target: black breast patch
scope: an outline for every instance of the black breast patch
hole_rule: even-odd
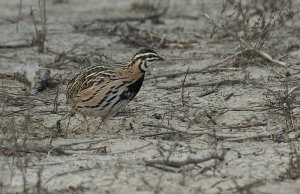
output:
[[[144,74],[142,77],[138,79],[138,80],[127,87],[127,90],[126,90],[122,93],[120,97],[125,100],[126,99],[131,100],[136,96],[140,89],[143,83],[144,79]]]

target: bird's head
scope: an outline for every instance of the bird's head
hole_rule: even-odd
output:
[[[134,61],[139,63],[139,66],[140,70],[144,72],[148,70],[149,66],[150,65],[155,62],[158,61],[163,61],[164,59],[160,56],[153,50],[148,48],[146,48],[139,51],[132,57],[131,61]]]

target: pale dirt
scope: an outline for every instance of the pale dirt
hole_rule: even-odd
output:
[[[181,130],[197,130],[235,137],[243,137],[285,129],[285,120],[276,110],[266,110],[268,102],[275,99],[267,89],[283,92],[285,88],[284,76],[288,70],[291,74],[289,86],[294,87],[299,86],[300,34],[300,17],[297,13],[293,19],[286,21],[283,27],[275,27],[270,41],[263,47],[265,52],[276,58],[288,63],[288,67],[282,67],[259,58],[247,63],[231,60],[218,67],[218,71],[186,75],[185,84],[195,83],[192,87],[184,87],[184,96],[185,106],[182,105],[182,83],[185,75],[169,78],[149,79],[156,75],[196,69],[213,64],[234,53],[239,43],[231,38],[221,38],[222,31],[210,38],[212,27],[202,14],[206,13],[220,23],[222,1],[191,1],[179,1],[171,0],[168,12],[161,18],[162,24],[129,22],[134,26],[165,37],[171,43],[165,48],[157,49],[158,53],[166,58],[165,62],[154,65],[146,76],[142,89],[133,101],[119,114],[111,120],[113,131],[97,128],[101,119],[89,118],[90,127],[93,133],[86,133],[81,116],[72,117],[66,129],[67,119],[62,121],[63,136],[56,135],[56,121],[64,116],[68,109],[65,103],[65,90],[67,81],[85,66],[81,63],[72,62],[60,64],[54,62],[58,55],[47,51],[43,54],[39,54],[36,47],[9,49],[0,49],[0,73],[8,75],[26,72],[27,79],[32,80],[35,72],[40,67],[50,68],[52,79],[58,80],[61,75],[62,84],[59,89],[57,114],[53,112],[54,102],[57,86],[30,97],[26,96],[25,91],[30,92],[30,87],[19,81],[1,76],[1,85],[1,146],[14,145],[14,140],[24,147],[29,146],[45,146],[50,145],[64,148],[69,155],[61,155],[51,151],[42,154],[36,152],[20,155],[0,154],[0,193],[24,192],[24,178],[30,193],[38,193],[38,179],[43,193],[214,193],[300,193],[300,179],[290,179],[288,170],[291,165],[291,147],[299,152],[300,143],[292,137],[298,132],[281,133],[275,137],[269,137],[233,142],[229,141],[230,137],[217,139],[208,135],[167,134],[158,136],[142,138],[142,135],[169,132],[167,129],[144,126],[147,124],[166,125]],[[71,0],[55,4],[50,0],[47,5],[48,29],[46,49],[59,53],[66,52],[76,47],[72,54],[104,54],[119,62],[128,60],[139,48],[122,42],[118,35],[108,35],[114,24],[96,24],[92,26],[103,29],[98,31],[75,31],[72,25],[92,18],[109,18],[133,16],[143,16],[143,12],[132,9],[133,3],[140,1],[92,0]],[[0,45],[17,43],[21,41],[30,41],[34,33],[34,28],[30,14],[30,5],[37,10],[37,0],[23,0],[23,8],[17,32],[16,19],[18,15],[19,0],[0,0]],[[178,169],[162,165],[162,169],[146,166],[144,161],[154,158],[178,161],[188,158],[203,158],[213,153],[225,156],[222,160],[212,159],[202,163],[186,165]],[[213,89],[215,86],[205,84],[223,80],[244,80],[243,83],[221,85],[213,93],[202,97],[203,92]],[[295,12],[300,6],[300,2],[295,0],[293,7]],[[299,109],[294,108],[294,116],[299,118]],[[292,45],[297,46],[291,51],[285,51]],[[295,128],[299,130],[299,125],[295,118]],[[28,140],[24,146],[24,137]]]

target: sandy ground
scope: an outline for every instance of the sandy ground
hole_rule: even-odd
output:
[[[271,34],[260,49],[281,62],[272,62],[265,57],[246,53],[234,56],[240,43],[229,31],[243,37],[243,32],[232,15],[237,13],[229,3],[224,13],[225,1],[188,0],[184,1],[169,1],[168,10],[158,20],[111,22],[111,18],[143,17],[150,14],[151,5],[166,6],[167,1],[147,1],[85,0],[47,0],[47,32],[44,53],[39,53],[37,47],[30,45],[36,33],[30,10],[32,8],[38,29],[42,29],[37,0],[23,0],[21,14],[19,0],[0,0],[0,104],[0,193],[222,193],[300,193],[300,183],[299,133],[299,96],[285,93],[299,85],[300,31],[299,0],[292,1],[291,10],[288,6],[283,11],[289,10],[295,13],[293,19],[284,18],[282,22],[274,24]],[[166,58],[165,62],[154,65],[148,73],[140,93],[125,109],[111,120],[113,132],[97,127],[102,120],[90,117],[89,124],[92,132],[86,132],[80,115],[61,121],[60,131],[55,123],[69,111],[65,101],[66,83],[85,66],[85,56],[95,65],[126,61],[144,45],[156,47],[157,52]],[[51,69],[51,78],[46,90],[30,96],[30,85],[37,70],[43,68]],[[247,11],[263,8],[268,21],[268,0]],[[203,15],[206,14],[215,21],[215,27],[225,25],[224,29],[216,28],[215,33],[212,22]],[[92,24],[88,21],[99,18],[103,20]],[[252,16],[249,25],[258,19]],[[217,63],[230,56],[229,60]]]

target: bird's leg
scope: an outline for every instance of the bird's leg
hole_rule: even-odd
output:
[[[112,116],[112,114],[110,113],[105,116],[101,117],[101,122],[98,126],[97,129],[98,131],[100,127],[103,123],[103,128],[108,131],[112,130],[112,127],[109,125],[108,121]]]
[[[68,128],[70,123],[71,116],[74,116],[70,114],[68,114],[69,118],[67,123],[65,131],[66,129],[66,132]]]
[[[104,119],[103,121],[103,125],[104,127],[107,131],[111,131],[113,129],[111,125],[109,124],[108,119]]]
[[[88,119],[87,121],[86,115],[84,115],[82,114],[83,119],[85,124],[86,132],[89,132]]]
[[[83,120],[83,121],[85,125],[86,132],[89,132],[89,129],[87,117],[85,113],[78,110],[75,111],[80,114],[82,116]]]

